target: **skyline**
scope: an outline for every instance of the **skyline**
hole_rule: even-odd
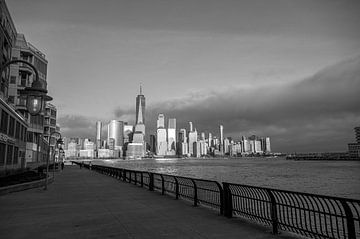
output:
[[[356,1],[285,1],[274,1],[270,4],[265,1],[196,1],[167,2],[155,1],[110,1],[103,6],[95,1],[58,2],[54,1],[33,1],[31,6],[23,8],[25,1],[16,0],[7,2],[18,31],[25,34],[28,40],[45,53],[49,62],[48,78],[50,95],[54,97],[54,103],[58,108],[60,125],[65,136],[96,137],[86,132],[95,132],[95,122],[116,119],[134,124],[135,118],[134,97],[141,82],[147,99],[147,132],[154,132],[157,114],[162,113],[176,119],[180,129],[191,120],[202,129],[209,132],[220,124],[224,125],[224,135],[234,137],[255,134],[272,136],[273,151],[345,151],[347,143],[353,141],[353,128],[360,123],[359,101],[358,97],[360,86],[360,34],[357,27],[360,17],[360,4]]]

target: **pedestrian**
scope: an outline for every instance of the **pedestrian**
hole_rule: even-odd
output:
[[[79,165],[80,167],[80,169],[82,169],[83,163],[82,161]]]
[[[62,160],[61,165],[61,170],[64,170],[64,162]]]
[[[90,171],[92,168],[92,162],[90,160],[89,167]]]

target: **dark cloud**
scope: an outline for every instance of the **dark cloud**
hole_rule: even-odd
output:
[[[61,132],[63,137],[75,137],[94,138],[95,134],[95,122],[97,121],[91,118],[78,115],[66,115],[59,118],[58,122],[61,128]]]
[[[274,150],[290,152],[295,151],[345,151],[347,143],[353,141],[353,127],[360,125],[360,55],[327,68],[308,78],[299,82],[281,85],[273,84],[255,88],[236,88],[223,91],[203,92],[195,93],[184,98],[161,102],[148,106],[146,112],[148,133],[154,132],[158,113],[164,113],[166,117],[173,117],[177,119],[178,127],[188,127],[187,122],[192,121],[198,130],[218,134],[218,125],[223,124],[226,135],[237,139],[242,135],[256,134],[271,136]],[[116,116],[120,117],[131,114],[135,109],[116,110]]]

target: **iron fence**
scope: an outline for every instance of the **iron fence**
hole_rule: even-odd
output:
[[[243,217],[271,226],[273,234],[277,234],[279,230],[289,231],[312,238],[338,238],[351,239],[360,238],[360,200],[349,199],[275,189],[223,182],[222,185],[215,181],[141,171],[97,165],[82,164],[84,167],[135,185],[147,188],[151,191],[157,191],[174,197],[190,201],[196,206],[200,205],[214,209],[219,211],[219,213],[227,217]],[[73,163],[80,164],[79,162],[73,161]]]

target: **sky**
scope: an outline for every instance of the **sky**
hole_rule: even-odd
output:
[[[192,121],[199,132],[212,132],[214,136],[219,134],[219,124],[224,125],[224,135],[236,139],[243,135],[271,136],[272,151],[285,152],[305,152],[346,151],[348,143],[356,141],[353,128],[360,125],[360,0],[208,0],[61,0],[6,0],[18,32],[25,34],[26,39],[47,55],[48,63],[48,89],[58,110],[58,120],[63,136],[95,138],[95,121],[100,120],[105,124],[113,118],[133,124],[135,120],[135,99],[141,83],[146,100],[146,133],[154,133],[158,113],[177,118],[177,127],[188,127],[188,121]]]

